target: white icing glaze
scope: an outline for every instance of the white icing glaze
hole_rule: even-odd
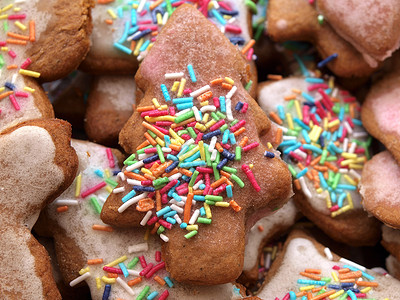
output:
[[[384,225],[382,227],[382,237],[383,241],[390,243],[395,243],[400,244],[400,230],[397,230]]]
[[[124,255],[128,255],[125,265],[136,256],[144,255],[147,263],[158,264],[155,260],[155,252],[161,250],[160,240],[151,236],[147,242],[149,247],[148,251],[128,254],[128,246],[144,243],[144,228],[122,229],[115,228],[112,233],[92,230],[92,224],[103,224],[89,202],[90,196],[80,202],[78,206],[70,206],[68,211],[63,213],[57,213],[55,201],[48,208],[49,216],[59,224],[65,231],[68,237],[72,238],[83,252],[86,259],[103,258],[104,264],[90,266],[91,277],[87,281],[91,291],[92,299],[102,299],[104,283],[99,291],[96,287],[95,278],[107,275],[101,268],[106,264]],[[92,143],[75,140],[71,143],[76,151],[79,158],[79,171],[82,175],[82,191],[102,181],[98,176],[94,174],[94,170],[108,168],[108,161],[106,156],[105,147]],[[209,287],[187,286],[174,282],[175,286],[169,289],[170,295],[167,299],[186,299],[190,294],[190,299],[211,299],[236,299],[232,284],[226,284]],[[141,283],[132,287],[135,297],[130,296],[118,283],[113,284],[110,299],[122,298],[127,299],[134,299],[142,290],[146,285],[150,285],[150,291],[157,291],[161,294],[166,288],[161,286],[152,279],[144,279]],[[56,200],[75,199],[75,182]],[[155,273],[161,277],[168,276],[167,272],[163,270]],[[106,192],[102,190],[94,194],[106,196]],[[140,262],[133,270],[141,271]],[[137,277],[131,275],[126,280],[121,276],[123,280],[127,281]]]
[[[244,263],[243,268],[244,271],[249,270],[254,267],[257,262],[259,252],[258,252],[260,244],[264,241],[264,239],[270,232],[275,227],[285,228],[287,229],[294,224],[297,210],[293,202],[291,200],[280,209],[272,215],[270,215],[259,220],[250,230],[248,234],[248,238],[245,249]],[[260,232],[258,228],[261,224],[264,230]]]
[[[3,270],[12,270],[8,276],[0,278],[0,286],[4,289],[13,290],[10,281],[17,281],[20,286],[21,298],[28,299],[34,295],[34,299],[42,299],[42,284],[39,278],[34,275],[35,261],[28,247],[27,243],[31,238],[30,230],[36,221],[41,206],[49,194],[53,193],[64,179],[63,171],[53,163],[55,156],[55,147],[51,137],[45,129],[33,126],[24,126],[0,138],[0,165],[3,171],[0,175],[0,203],[2,214],[0,214],[1,234],[0,233],[1,263]]]
[[[285,97],[294,94],[293,89],[297,89],[307,93],[316,99],[320,96],[317,91],[307,91],[307,87],[311,85],[305,81],[304,78],[298,77],[291,77],[293,78],[288,78],[271,83],[260,88],[258,92],[258,102],[263,110],[268,114],[272,111],[276,113],[278,104],[279,105],[285,106]],[[305,177],[305,181],[307,186],[311,192],[312,198],[308,197],[309,202],[315,210],[326,215],[330,215],[330,212],[326,205],[325,195],[324,193],[318,194],[315,189],[312,182]],[[354,207],[354,208],[358,209],[362,208],[361,201],[361,197],[358,191],[350,191]],[[364,128],[359,126],[355,125],[354,132],[365,132]],[[297,116],[294,106],[290,111],[293,116]],[[299,96],[295,98],[301,101],[305,101],[304,97]],[[348,134],[349,140],[351,141],[353,136],[352,134]],[[292,166],[299,172],[301,170],[295,165]],[[365,141],[366,138],[359,137],[358,140]],[[338,93],[338,98],[340,99],[340,93]],[[359,170],[357,173],[361,173]],[[344,180],[343,183],[347,183]]]
[[[47,24],[52,16],[39,8],[44,1],[37,0],[30,0],[21,3],[3,13],[11,14],[26,14],[26,20],[18,20],[28,28],[24,31],[18,28],[13,21],[8,21],[9,31],[15,33],[29,36],[29,21],[34,19],[35,23],[36,42],[42,33],[46,30]],[[42,115],[34,104],[32,95],[30,92],[28,98],[15,97],[21,109],[17,112],[8,97],[0,101],[0,131],[27,120],[40,118]],[[13,75],[16,74],[17,76],[15,81],[16,91],[24,91],[23,89],[26,85],[24,81],[23,76],[18,73],[20,65],[27,59],[25,52],[32,42],[28,42],[27,46],[8,44],[8,49],[14,51],[17,56],[13,59],[6,51],[1,51],[5,61],[5,65],[0,71],[0,86],[3,87],[6,82],[11,82]],[[0,41],[5,41],[9,38],[4,30],[0,30]],[[1,8],[15,2],[10,0],[6,0],[1,2]],[[13,64],[18,65],[18,69],[7,70],[6,66]],[[51,5],[56,1],[46,1],[46,5]],[[22,8],[17,13],[13,10],[17,7]]]
[[[313,268],[322,270],[322,277],[331,277],[332,267],[336,265],[342,266],[344,264],[334,261],[330,261],[325,257],[320,254],[310,240],[303,238],[296,238],[291,240],[284,255],[283,262],[275,275],[260,291],[256,296],[267,300],[284,297],[290,291],[298,292],[301,285],[297,284],[298,278],[306,278],[300,276],[298,272],[302,272],[307,268]],[[382,299],[386,297],[390,299],[396,299],[400,288],[400,282],[390,277],[386,277],[369,270],[366,272],[375,277],[375,281],[380,285],[367,293],[368,298],[373,298]]]
[[[123,76],[118,77],[114,76],[101,76],[96,89],[100,92],[108,95],[108,98],[115,109],[119,111],[132,111],[132,106],[135,102],[136,94],[136,85],[133,77]]]

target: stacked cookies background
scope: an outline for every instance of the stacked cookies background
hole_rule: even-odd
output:
[[[396,52],[400,45],[400,7],[396,1],[346,0],[335,1],[277,0],[262,1],[90,0],[3,0],[0,4],[0,184],[1,262],[5,273],[0,278],[0,299],[397,299],[400,288],[400,206],[398,181],[400,169],[398,114],[400,90],[399,56]]]

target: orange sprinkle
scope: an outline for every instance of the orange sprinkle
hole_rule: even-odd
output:
[[[254,46],[255,42],[255,41],[256,40],[252,39],[242,48],[241,52],[242,54],[246,54],[248,50]]]
[[[179,172],[182,173],[182,174],[187,176],[190,177],[192,176],[192,172],[188,170],[183,168],[179,168]]]
[[[180,172],[179,171],[177,168],[174,168],[171,172],[162,174],[162,177],[169,177]]]
[[[268,74],[267,77],[269,80],[281,80],[283,78],[282,75],[270,74]]]
[[[145,131],[144,136],[152,146],[156,146],[157,144],[157,143],[151,136],[147,131],[146,133]]]
[[[13,39],[8,39],[6,40],[7,44],[25,45],[27,45],[27,41],[23,40]]]
[[[118,276],[118,274],[116,273],[112,273],[108,272],[107,277],[110,278],[117,278]]]
[[[138,277],[136,278],[135,278],[127,282],[127,283],[129,286],[133,286],[141,282],[142,281],[142,277]]]
[[[224,83],[221,84],[222,88],[229,90],[233,89],[232,88],[232,85],[224,82]]]
[[[68,211],[68,206],[61,206],[57,208],[57,212],[59,213]]]
[[[334,165],[329,162],[324,162],[324,165],[330,169],[334,172],[335,172],[335,173],[339,171],[339,169]]]
[[[321,274],[321,270],[319,269],[305,269],[305,272],[308,273],[317,274]]]
[[[343,283],[345,282],[348,283],[352,283],[356,281],[355,279],[343,279],[339,281]]]
[[[260,232],[263,232],[264,231],[264,227],[262,225],[258,225],[258,227],[257,227]]]
[[[13,91],[10,91],[0,94],[0,100],[1,100],[7,97],[12,94],[13,94]]]
[[[311,292],[307,292],[307,300],[311,300],[312,298],[313,297]]]
[[[135,50],[136,46],[136,41],[132,40],[130,46],[130,48],[133,52]]]
[[[216,181],[211,184],[211,187],[214,189],[219,186],[223,184],[224,183],[226,183],[227,178],[224,176],[223,176],[218,180]]]
[[[100,4],[107,4],[115,1],[113,0],[97,0],[97,3]]]
[[[233,187],[234,186],[232,182],[228,179],[226,180],[226,184],[232,186]]]
[[[36,38],[35,35],[35,21],[31,20],[30,22],[29,20],[29,41],[34,42],[35,42]]]
[[[161,210],[162,206],[161,197],[160,191],[158,190],[157,189],[155,194],[156,196],[156,211],[157,211]]]
[[[270,115],[270,118],[278,124],[281,125],[283,124],[283,122],[280,118],[275,112],[271,111],[269,115]]]
[[[160,175],[164,173],[165,169],[172,164],[172,161],[167,161],[169,162],[166,162],[160,165],[153,173],[153,174],[155,177],[159,177]]]
[[[319,292],[323,287],[316,287],[318,288],[314,288],[310,291],[313,293]]]
[[[213,95],[212,91],[208,91],[198,96],[197,99],[201,102],[207,101],[207,100],[211,99]]]
[[[157,231],[160,226],[161,225],[157,222],[156,222],[153,228],[150,233],[153,235],[156,234]]]
[[[337,290],[333,290],[326,292],[318,295],[312,298],[312,300],[319,300],[324,299],[324,298],[329,296],[337,292],[335,291]]]
[[[202,195],[204,191],[205,190],[196,190],[192,192],[194,193],[192,194],[197,195]]]
[[[237,203],[235,200],[231,200],[229,203],[230,205],[233,209],[234,210],[237,212],[238,212],[242,209]]]
[[[304,272],[300,272],[300,276],[301,275],[308,278],[315,280],[319,280],[317,281],[321,280],[321,277],[317,275],[309,273]]]
[[[242,140],[239,142],[239,146],[243,148],[247,143],[248,141],[248,137],[246,136],[244,136]]]
[[[320,166],[316,165],[315,167],[314,165],[314,169],[318,171],[324,172],[328,170],[328,167],[326,166]]]
[[[193,193],[188,193],[187,200],[185,203],[184,210],[184,215],[183,222],[188,223],[190,219],[191,210],[192,202],[194,195]]]
[[[106,24],[111,25],[113,24],[113,20],[111,19],[106,19],[105,22]]]
[[[155,134],[162,139],[164,138],[164,134],[162,133],[157,129],[150,124],[145,121],[143,121],[142,123],[142,127],[143,126],[147,129],[151,131]]]
[[[321,156],[318,157],[311,161],[310,165],[313,166],[317,165],[319,162],[321,158]]]
[[[18,68],[18,65],[12,64],[14,65],[9,65],[7,66],[7,70],[16,69]]]
[[[158,35],[158,31],[153,31],[152,33],[151,31],[151,36],[153,36],[153,37]]]
[[[275,144],[278,145],[281,143],[283,135],[283,132],[281,128],[278,128],[276,132],[275,140]]]
[[[355,109],[356,103],[353,103],[349,105],[349,113],[351,118],[355,118]]]
[[[124,175],[131,179],[133,179],[141,181],[147,180],[146,179],[144,176],[137,174],[133,172],[130,172],[124,171]]]
[[[180,151],[181,147],[177,145],[171,144],[170,143],[169,148],[171,148],[172,150],[179,151]]]
[[[102,264],[103,263],[103,259],[99,258],[95,259],[89,259],[87,262],[88,265]]]
[[[7,36],[11,37],[12,38],[20,39],[25,41],[29,41],[29,36],[22,35],[11,32],[7,32]]]
[[[149,174],[144,174],[144,177],[147,179],[152,180],[152,181],[156,179],[157,178]]]
[[[245,127],[242,127],[233,133],[235,137],[245,132],[246,131]]]
[[[297,96],[293,94],[292,95],[286,96],[285,95],[284,100],[288,101],[296,99]]]
[[[339,274],[339,279],[345,279],[354,278],[358,278],[362,276],[362,272],[360,271],[356,271],[354,272],[350,272],[342,274]]]
[[[309,180],[313,180],[313,176],[309,171],[305,174]]]
[[[158,162],[154,162],[150,168],[149,170],[153,173],[154,176],[154,171],[160,166]]]
[[[170,128],[171,127],[173,129],[177,128],[178,127],[186,125],[194,121],[195,121],[197,120],[193,117],[191,118],[190,118],[179,123],[175,123],[171,124]]]
[[[150,142],[147,140],[144,141],[144,142],[139,145],[136,149],[137,150],[139,150],[143,148],[148,146],[149,144],[150,146]]]
[[[297,165],[302,171],[304,168],[305,168],[303,164],[299,162]]]
[[[218,141],[215,146],[215,147],[218,151],[218,152],[222,153],[224,149]]]
[[[149,6],[150,10],[152,10],[161,4],[164,0],[158,0],[154,2]]]
[[[294,182],[295,186],[297,190],[301,190],[301,187],[300,183],[298,179],[295,179]]]
[[[265,257],[264,252],[261,252],[259,263],[260,266],[263,267],[264,267],[265,263]]]
[[[359,281],[358,282],[357,280],[357,284],[358,286],[371,287],[378,287],[379,284],[376,282]]]
[[[160,277],[157,275],[153,278],[153,279],[161,285],[164,286],[166,282]]]
[[[95,230],[110,232],[114,231],[113,230],[113,228],[109,226],[102,225],[98,225],[94,224],[93,226],[92,224],[92,229]]]
[[[218,78],[213,80],[209,83],[212,85],[216,85],[220,84],[225,80],[222,78]]]
[[[299,297],[306,296],[307,292],[305,291],[300,291],[302,292],[298,292],[296,295],[296,297]]]
[[[155,110],[155,108],[152,104],[151,106],[140,106],[135,109],[139,112],[143,112],[153,110]]]
[[[301,94],[303,92],[301,90],[294,88],[293,87],[292,92],[293,92],[297,94]]]
[[[229,175],[231,174],[222,170],[220,170],[220,173],[221,175],[227,177],[225,178],[230,178],[231,175]]]
[[[146,212],[154,208],[154,200],[150,198],[145,198],[140,200],[139,201],[137,205],[135,209],[141,212]]]
[[[346,273],[350,272],[350,269],[348,268],[341,268],[343,269],[339,269],[337,272],[340,274]]]

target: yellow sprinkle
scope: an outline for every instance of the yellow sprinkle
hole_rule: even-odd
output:
[[[352,163],[350,163],[349,167],[352,169],[363,169],[363,166],[358,164]]]
[[[21,9],[20,7],[17,7],[13,9],[14,12],[18,12],[22,10]]]
[[[188,191],[189,193],[193,193],[193,187],[188,187]]]
[[[210,120],[210,121],[205,124],[205,127],[208,129],[216,123],[217,122],[213,119]]]
[[[200,106],[204,106],[209,105],[209,101],[208,100],[206,101],[200,102]]]
[[[208,114],[210,113],[205,113],[202,120],[203,123],[207,123],[210,115]]]
[[[114,278],[109,278],[105,276],[104,275],[101,279],[102,281],[108,284],[112,284],[116,282],[116,279]]]
[[[80,275],[82,275],[90,271],[89,265],[88,267],[84,268],[82,268],[79,272]]]
[[[344,292],[344,290],[341,290],[329,296],[329,299],[334,299],[343,294]]]
[[[358,163],[362,163],[366,162],[366,157],[364,156],[360,157],[358,157],[354,160]]]
[[[204,203],[204,207],[206,215],[207,218],[210,219],[212,218],[212,215],[210,207],[207,203]],[[228,204],[229,207],[229,204],[230,203],[224,202]]]
[[[144,38],[141,38],[137,43],[134,50],[133,54],[136,56],[138,56],[140,52],[140,49],[144,42]]]
[[[155,141],[162,147],[165,147],[165,143],[161,138],[157,137],[156,137]]]
[[[328,128],[330,128],[340,125],[340,120],[338,119],[335,120],[328,123]]]
[[[196,153],[199,149],[199,148],[198,144],[196,147],[182,155],[182,156],[179,157],[180,162],[181,161],[191,156]]]
[[[220,202],[215,202],[215,206],[222,207],[228,207],[231,205],[227,202],[219,201]]]
[[[0,20],[3,20],[8,18],[8,14],[3,14],[5,15],[0,15]]]
[[[362,293],[367,293],[373,288],[369,287],[367,287],[361,290],[359,291]]]
[[[324,130],[320,127],[316,125],[313,127],[317,129],[315,129],[314,140],[312,141],[317,142],[320,136],[323,131]]]
[[[271,259],[274,260],[276,256],[278,251],[278,247],[276,245],[272,248]]]
[[[113,19],[117,19],[117,16],[114,11],[110,8],[110,9],[107,10],[107,12],[111,17]]]
[[[186,229],[189,231],[198,230],[198,225],[187,225]]]
[[[200,153],[201,160],[205,160],[206,159],[205,156],[204,146],[204,142],[202,140],[198,142],[199,149]]]
[[[311,286],[300,287],[300,291],[307,291],[312,289],[316,286],[312,285],[309,285]]]
[[[353,153],[344,152],[340,155],[346,159],[355,159],[357,158],[357,154]]]
[[[95,281],[96,279],[96,285],[97,289],[101,289],[102,285],[101,284],[101,279],[98,277],[96,277]]]
[[[16,21],[15,24],[17,27],[23,31],[25,31],[27,28],[25,25],[18,21]]]
[[[304,119],[303,118],[302,113],[300,106],[300,104],[299,100],[295,100],[294,103],[297,115],[300,120]]]
[[[267,145],[268,149],[272,149],[273,147],[271,143],[269,142],[267,142]]]
[[[314,126],[314,124],[312,120],[310,120],[309,125],[310,128],[312,129]]]
[[[181,78],[181,79],[177,95],[177,97],[181,97],[183,95],[183,91],[186,83],[186,79],[185,78]]]
[[[159,13],[158,12],[156,16],[157,20],[157,24],[159,25],[162,25],[162,15]]]
[[[35,92],[35,89],[31,88],[27,86],[26,87],[25,85],[24,90],[32,93]]]
[[[338,210],[331,213],[331,217],[335,217],[343,213],[348,211],[349,210],[353,208],[349,205],[347,205],[343,207]]]
[[[142,167],[140,171],[143,173],[150,175],[153,175],[151,171],[144,167]]]
[[[202,124],[197,122],[195,126],[195,128],[201,131],[202,132],[204,132],[207,128]]]
[[[326,193],[326,199],[325,197],[327,207],[328,209],[332,207],[332,203],[330,198],[330,194],[328,193]]]
[[[335,79],[332,75],[329,79],[328,84],[329,88],[332,89],[334,88],[334,81]]]
[[[147,48],[146,50],[148,51],[153,47],[154,43],[150,43]]]
[[[145,116],[145,120],[150,123],[154,123],[158,121],[170,121],[174,122],[175,118],[174,116],[170,116],[169,115],[165,116],[153,117]]]
[[[123,256],[122,256],[113,261],[106,265],[104,266],[111,267],[112,267],[126,260],[127,258],[127,256],[125,255]]]
[[[0,87],[0,93],[4,91],[5,89],[5,87]]]
[[[345,174],[343,176],[347,182],[351,184],[352,185],[356,186],[357,184],[349,175]]]
[[[152,101],[153,105],[157,108],[161,107],[160,106],[160,105],[157,99],[155,98],[153,98]]]
[[[0,12],[4,12],[12,8],[13,6],[13,4],[8,4],[10,5],[7,5],[0,10]]]
[[[40,73],[38,72],[31,71],[23,69],[20,69],[19,72],[20,74],[36,78],[39,78],[40,77]]]
[[[4,51],[8,51],[8,47],[1,47],[1,50]]]
[[[339,280],[335,271],[332,271],[331,274],[335,282],[339,282]]]
[[[79,197],[81,190],[81,182],[82,174],[80,173],[76,178],[76,184],[75,193],[75,197]]]
[[[173,85],[171,89],[172,92],[174,92],[178,89],[180,82],[179,81],[175,81],[173,84]]]
[[[148,225],[146,231],[144,235],[144,240],[147,241],[149,240],[150,232],[150,228]]]
[[[111,175],[109,169],[108,168],[104,170],[106,171],[104,171],[107,178],[109,178]]]
[[[351,209],[354,208],[354,207],[351,194],[348,192],[345,194],[347,195],[347,199],[349,204],[348,204]]]
[[[351,159],[346,159],[348,160],[344,160],[339,164],[342,166],[346,166],[352,164],[350,163],[355,163],[355,160]]]
[[[170,135],[181,144],[185,143],[185,140],[178,136],[176,132],[171,128],[169,130]]]
[[[292,131],[294,128],[292,117],[290,113],[286,113],[286,117],[288,124],[289,127]]]
[[[105,188],[107,192],[111,194],[113,190],[113,188],[109,186],[106,186]]]
[[[323,126],[324,130],[327,130],[328,128],[328,119],[325,117],[323,120]]]
[[[138,4],[136,3],[134,4],[132,4],[132,8],[137,9],[138,8]]]
[[[234,85],[234,80],[229,77],[226,77],[224,78],[227,83],[233,85]]]
[[[320,194],[324,191],[323,190],[322,188],[318,188],[317,190],[316,188],[316,192],[319,194]]]
[[[179,142],[174,139],[171,139],[171,144],[179,146],[181,145]]]
[[[160,105],[162,106],[158,107],[158,110],[167,110],[168,109],[168,105]]]

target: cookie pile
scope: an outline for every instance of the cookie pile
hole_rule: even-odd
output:
[[[1,264],[7,272],[0,279],[1,299],[339,299],[397,299],[400,275],[400,226],[397,179],[399,174],[398,87],[399,7],[395,1],[330,1],[144,0],[50,0],[5,0],[0,5],[0,167]]]

